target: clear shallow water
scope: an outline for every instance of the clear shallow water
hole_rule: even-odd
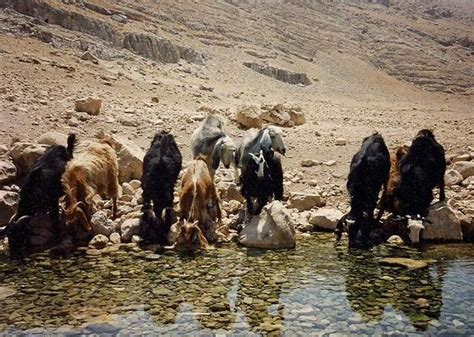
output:
[[[349,254],[346,247],[335,247],[330,235],[324,234],[299,239],[295,251],[257,251],[234,246],[225,246],[196,255],[185,255],[172,252],[157,256],[130,246],[101,255],[86,255],[83,251],[65,259],[52,258],[46,255],[36,255],[27,264],[19,265],[6,261],[0,262],[0,333],[5,335],[26,333],[51,334],[114,334],[124,335],[147,333],[193,334],[210,335],[218,333],[281,335],[381,334],[438,335],[474,335],[474,245],[429,246],[424,252],[378,246],[374,251]],[[412,271],[402,268],[383,266],[377,261],[384,256],[410,257],[437,260],[427,268]]]

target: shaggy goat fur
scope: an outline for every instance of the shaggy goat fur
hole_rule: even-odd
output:
[[[266,126],[260,130],[254,129],[249,130],[244,134],[241,145],[238,148],[235,155],[235,160],[239,168],[241,168],[241,175],[244,174],[250,157],[247,155],[250,153],[255,154],[259,154],[261,150],[265,152],[270,150],[278,152],[285,156],[286,152],[286,146],[283,140],[283,135],[282,131],[279,127],[270,125],[272,126]]]
[[[395,194],[400,203],[399,210],[400,215],[406,215],[414,217],[423,217],[427,215],[427,210],[433,200],[433,190],[436,186],[440,188],[440,201],[445,200],[444,177],[446,169],[445,149],[436,141],[432,131],[424,129],[419,132],[413,141],[407,153],[402,159],[400,165],[401,179]]]
[[[17,212],[10,222],[5,231],[9,238],[10,253],[13,258],[20,257],[29,252],[29,239],[30,227],[28,221],[31,217],[47,214],[53,227],[54,234],[59,238],[62,233],[59,218],[59,199],[64,193],[61,183],[61,177],[65,170],[67,162],[72,159],[76,140],[75,134],[70,134],[67,139],[67,147],[60,145],[54,145],[48,148],[44,154],[36,160],[31,171],[26,177],[20,192],[20,198]]]
[[[199,156],[190,163],[182,179],[180,199],[180,206],[182,214],[182,218],[190,222],[197,221],[201,229],[202,233],[205,233],[205,228],[209,221],[221,220],[221,211],[219,203],[219,198],[217,194],[216,189],[208,169],[204,157]],[[211,208],[215,208],[215,215],[210,212]]]
[[[171,212],[173,208],[173,194],[175,185],[182,167],[182,156],[173,136],[167,132],[161,131],[155,135],[151,145],[144,158],[142,178],[143,198],[143,215],[140,222],[140,235],[144,240],[155,243],[166,244],[169,230],[171,226]],[[166,209],[164,217],[162,216],[165,209]],[[152,208],[154,214],[150,214]]]
[[[245,160],[247,167],[242,172],[240,180],[242,182],[241,191],[242,195],[246,198],[248,215],[254,215],[259,214],[264,206],[265,206],[273,196],[275,200],[283,200],[283,171],[280,157],[272,150],[268,148],[265,150],[260,150],[258,154],[247,153]],[[255,197],[257,200],[257,204],[255,207],[253,200]]]
[[[387,184],[390,170],[390,157],[389,152],[381,135],[377,133],[364,139],[360,150],[354,156],[351,162],[347,185],[351,200],[351,210],[338,222],[335,233],[339,241],[344,227],[346,227],[349,234],[349,245],[353,245],[360,230],[362,237],[362,244],[366,246],[369,242],[369,235],[372,229],[378,224],[374,217],[374,211],[377,204],[380,189]]]
[[[233,157],[236,150],[236,147],[233,141],[224,131],[224,123],[221,117],[218,114],[212,113],[206,117],[202,123],[193,133],[191,137],[191,150],[193,159],[200,155],[204,156],[211,176],[213,177],[221,161],[227,169],[231,164],[235,164]]]
[[[398,214],[399,208],[399,202],[395,196],[396,190],[399,185],[401,177],[400,171],[402,158],[404,158],[408,152],[409,146],[399,146],[394,149],[390,155],[390,168],[389,179],[387,185],[387,187],[382,195],[380,202],[380,207],[377,219],[379,221],[385,211],[387,211],[394,214]]]
[[[92,198],[96,194],[109,196],[113,201],[113,217],[116,218],[117,206],[117,200],[120,188],[118,179],[119,169],[117,156],[112,144],[108,139],[104,139],[98,142],[91,143],[79,154],[72,160],[68,164],[62,180],[66,196],[65,200],[66,204],[65,215],[67,223],[79,223],[87,232],[91,231],[90,221],[92,214]]]

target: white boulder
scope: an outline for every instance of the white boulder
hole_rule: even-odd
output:
[[[266,249],[283,249],[294,248],[296,243],[295,238],[295,232],[291,215],[289,212],[280,201],[274,201],[264,207],[259,216],[254,216],[248,225],[246,225],[239,235],[238,242],[245,246]]]
[[[312,213],[308,222],[320,229],[333,231],[336,227],[338,221],[343,217],[343,213],[337,209],[321,208]]]
[[[428,215],[423,223],[425,228],[422,233],[422,237],[424,240],[459,241],[463,239],[462,231],[460,221],[452,208],[451,208],[443,202],[439,202],[430,206]]]

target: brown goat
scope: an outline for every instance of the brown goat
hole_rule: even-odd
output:
[[[190,222],[198,221],[199,227],[204,234],[206,225],[210,221],[221,220],[221,212],[218,195],[210,173],[206,163],[205,157],[199,156],[190,163],[182,179],[180,199],[180,206],[183,218]],[[215,206],[215,214],[210,214],[209,210]]]
[[[379,222],[385,210],[394,214],[398,213],[399,207],[399,203],[395,196],[396,190],[400,182],[400,163],[402,159],[408,152],[409,147],[405,145],[392,149],[390,157],[391,164],[389,178],[387,186],[382,195],[380,203],[380,209],[377,218]]]
[[[200,228],[197,221],[192,223],[190,222],[186,222],[181,225],[179,231],[174,248],[178,250],[192,250],[196,247],[196,243],[199,247],[199,249],[204,250],[208,248],[208,242],[206,238]]]
[[[65,172],[62,177],[62,181],[65,191],[65,202],[66,206],[64,214],[67,223],[79,223],[86,231],[91,232],[91,227],[90,221],[92,214],[92,199],[95,194],[106,195],[113,199],[113,216],[115,219],[117,212],[117,199],[120,188],[118,178],[119,171],[117,155],[110,140],[105,139],[98,142],[90,143],[67,164]]]

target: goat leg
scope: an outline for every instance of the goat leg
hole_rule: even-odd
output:
[[[379,221],[380,221],[386,208],[387,200],[387,188],[388,188],[387,184],[384,184],[383,192],[381,198],[380,202],[380,206],[378,214],[376,220]]]
[[[439,186],[440,190],[439,201],[443,202],[446,198],[445,193],[445,187],[444,178],[440,180],[440,182]]]
[[[112,215],[112,219],[116,219],[117,215],[117,199],[115,196],[113,199],[112,197],[113,204]]]

